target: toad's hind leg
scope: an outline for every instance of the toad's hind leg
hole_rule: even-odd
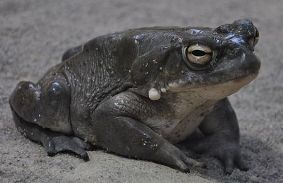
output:
[[[202,166],[204,165],[188,157],[179,149],[156,133],[150,128],[133,116],[138,115],[135,109],[136,105],[132,105],[134,100],[139,100],[137,96],[135,99],[131,93],[124,94],[122,93],[103,102],[96,110],[94,116],[94,121],[96,140],[96,144],[110,151],[127,157],[152,161],[167,165],[182,171],[188,171],[190,166]]]
[[[71,136],[67,136],[63,134],[58,132],[54,132],[47,129],[45,129],[35,124],[30,123],[25,121],[21,118],[12,110],[13,115],[16,127],[24,136],[31,140],[39,143],[42,144],[46,151],[49,156],[52,156],[60,152],[69,152],[76,155],[86,161],[90,160],[86,151],[87,150],[91,148],[91,146],[87,143],[80,139],[76,137]]]

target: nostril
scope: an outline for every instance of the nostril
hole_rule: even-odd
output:
[[[33,82],[26,81],[23,81],[19,82],[16,88],[19,90],[31,90],[36,89],[35,84],[31,83]]]
[[[25,81],[21,81],[16,87],[11,96],[12,97],[10,97],[14,104],[22,105],[27,104],[28,100],[30,100],[36,96],[36,88],[34,84],[30,82]]]

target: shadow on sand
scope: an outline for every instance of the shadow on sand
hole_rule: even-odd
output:
[[[185,151],[191,156],[201,158],[198,160],[205,162],[207,165],[207,169],[203,169],[193,170],[202,177],[205,178],[213,179],[219,182],[274,182],[278,182],[283,181],[283,176],[278,172],[282,172],[283,168],[283,153],[278,150],[273,149],[267,144],[252,136],[242,135],[241,138],[241,152],[243,160],[249,168],[247,172],[235,169],[231,175],[225,175],[223,171],[223,166],[219,161],[214,158],[203,155],[197,155],[188,150],[182,144],[180,148]],[[189,139],[189,143],[193,140],[197,140],[200,136],[197,135]]]

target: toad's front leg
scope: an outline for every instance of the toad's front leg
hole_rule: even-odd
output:
[[[102,103],[96,110],[94,114],[94,123],[97,145],[102,147],[112,152],[128,157],[139,159],[152,161],[167,165],[171,167],[176,168],[182,171],[189,171],[189,166],[202,166],[204,165],[186,156],[182,151],[155,132],[152,129],[141,122],[140,117],[145,111],[147,107],[145,102],[146,98],[138,96],[130,92],[124,92],[113,97]],[[142,109],[140,105],[145,105]]]
[[[243,162],[241,158],[239,142],[239,128],[237,119],[234,111],[232,107],[227,98],[225,98],[216,104],[213,111],[207,115],[201,124],[200,127],[201,132],[206,136],[203,140],[195,142],[191,142],[190,147],[197,152],[202,153],[206,153],[219,159],[223,164],[225,173],[231,174],[235,166],[239,168],[239,169],[244,171],[248,170],[248,169]]]

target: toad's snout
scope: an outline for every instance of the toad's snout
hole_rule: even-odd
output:
[[[11,95],[9,100],[12,110],[17,113],[17,115],[24,119],[25,120],[31,122],[36,122],[38,119],[37,111],[39,110],[38,108],[38,104],[40,100],[40,92],[36,85],[30,82],[25,81],[21,81],[16,87],[12,94]]]
[[[216,32],[225,36],[225,39],[230,41],[237,45],[248,45],[251,50],[253,50],[256,44],[258,43],[259,39],[259,32],[257,28],[256,28],[251,20],[247,19],[241,19],[236,21],[235,20],[232,24],[228,24],[222,25],[220,26],[215,29]]]

